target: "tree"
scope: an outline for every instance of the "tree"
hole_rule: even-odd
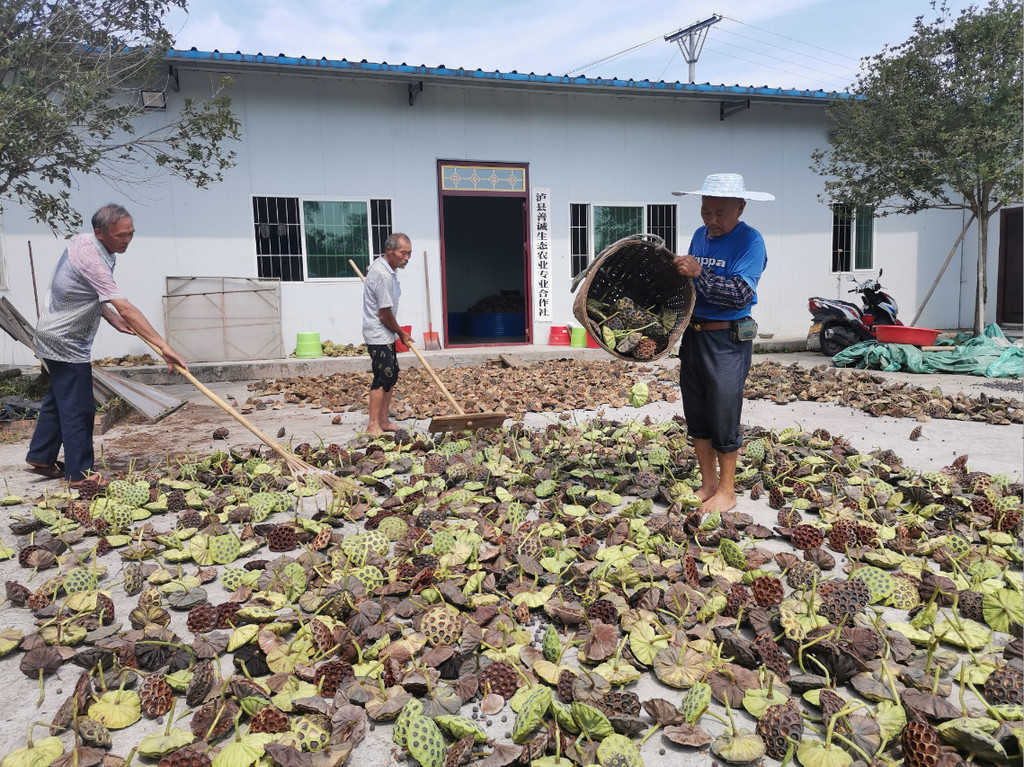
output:
[[[918,17],[912,38],[863,61],[862,70],[848,98],[834,100],[826,110],[830,120],[831,146],[814,152],[812,169],[827,177],[823,199],[836,203],[873,205],[880,216],[934,209],[962,209],[972,212],[954,250],[974,220],[978,222],[978,262],[974,333],[983,331],[986,296],[986,261],[989,219],[1004,206],[1022,200],[1022,47],[1021,0],[991,0],[983,10],[971,5],[953,19],[947,5],[931,2],[936,18],[930,24]]]
[[[115,184],[142,184],[164,171],[202,188],[222,179],[222,172],[234,164],[235,153],[224,146],[239,135],[240,125],[224,92],[228,81],[213,82],[209,99],[184,99],[177,111],[148,111],[142,99],[142,88],[165,89],[169,75],[159,64],[174,41],[162,21],[172,7],[186,8],[187,0],[0,0],[0,206],[6,200],[22,205],[34,218],[56,230],[72,231],[81,224],[81,215],[70,206],[70,190],[78,177],[87,174],[100,176]]]

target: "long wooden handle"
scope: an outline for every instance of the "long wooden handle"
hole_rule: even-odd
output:
[[[465,415],[465,412],[450,393],[436,374],[433,369],[422,355],[410,339],[409,347],[414,353],[427,372],[445,396],[449,402],[456,410],[459,415]],[[365,278],[353,260],[349,259],[350,265],[363,282],[365,282]]]
[[[430,298],[429,273],[429,263],[426,249],[424,252],[425,277],[426,291],[426,300],[428,316],[428,332],[432,334],[433,333],[432,328],[431,305]]]
[[[217,405],[230,415],[252,433],[261,441],[287,461],[294,460],[295,456],[288,452],[283,447],[260,430],[203,384],[189,371],[175,363],[174,369],[189,380],[195,387]],[[146,339],[138,336],[150,346],[156,354],[163,356],[158,348]]]

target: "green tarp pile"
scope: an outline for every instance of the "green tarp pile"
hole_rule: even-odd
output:
[[[997,325],[993,323],[986,328],[983,335],[960,334],[952,339],[939,340],[936,345],[949,346],[948,350],[924,351],[914,345],[882,343],[869,341],[851,346],[833,356],[832,361],[835,366],[890,371],[904,371],[918,373],[947,373],[970,374],[994,378],[1021,378],[1024,374],[1024,348],[1019,341],[1014,344],[1008,340]]]

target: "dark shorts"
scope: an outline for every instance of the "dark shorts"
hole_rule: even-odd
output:
[[[739,433],[745,381],[751,365],[752,341],[737,342],[730,339],[730,329],[699,331],[688,329],[684,334],[680,348],[680,383],[684,414],[690,436],[699,439],[709,439],[717,452],[726,453],[738,450],[743,443]]]
[[[371,390],[381,388],[388,393],[398,381],[399,369],[397,356],[394,343],[389,345],[367,345],[367,349],[370,356],[373,379],[371,385]]]

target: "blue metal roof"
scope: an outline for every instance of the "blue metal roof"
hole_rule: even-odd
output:
[[[448,78],[482,84],[490,82],[542,87],[546,86],[619,88],[632,91],[667,95],[689,93],[696,95],[715,97],[802,100],[823,102],[834,98],[851,98],[849,93],[831,91],[786,89],[761,86],[720,85],[611,78],[590,78],[581,76],[524,74],[517,71],[507,72],[448,68],[443,65],[436,66],[378,63],[365,61],[331,60],[325,57],[318,59],[280,55],[249,54],[200,51],[193,48],[189,50],[170,49],[167,59],[198,64],[209,64],[221,62],[231,65],[271,66],[284,69],[292,68],[311,75],[313,70],[324,70],[324,74],[345,72],[417,77]]]

